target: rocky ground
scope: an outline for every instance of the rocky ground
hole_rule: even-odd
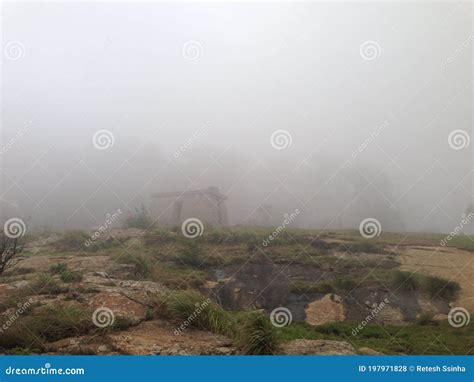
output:
[[[155,355],[218,354],[222,355],[248,353],[249,348],[239,340],[239,327],[246,327],[244,316],[250,311],[265,315],[273,324],[278,344],[273,347],[271,353],[284,354],[369,354],[422,352],[415,346],[399,342],[390,334],[392,330],[426,330],[431,334],[452,332],[446,321],[451,308],[461,306],[468,312],[473,310],[472,251],[452,247],[446,248],[413,244],[398,246],[388,242],[349,239],[336,235],[304,232],[284,237],[269,248],[261,245],[257,234],[214,231],[197,240],[182,239],[179,233],[158,230],[152,233],[135,229],[107,231],[91,248],[83,245],[88,233],[44,234],[29,238],[26,246],[0,278],[0,344],[0,352],[12,354],[42,353],[61,354],[151,354]],[[468,331],[468,344],[462,349],[452,347],[450,337],[442,345],[451,353],[470,354],[474,342],[470,328],[460,328]],[[200,297],[190,311],[182,311],[177,296],[191,291]],[[200,304],[214,307],[217,316],[203,322]],[[275,322],[271,312],[285,307],[285,327]],[[348,334],[369,317],[360,334]],[[237,320],[232,330],[219,322],[228,320]]]

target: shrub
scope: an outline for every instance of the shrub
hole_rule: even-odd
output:
[[[95,328],[91,319],[91,313],[79,307],[50,307],[37,308],[32,315],[20,316],[13,324],[13,325],[0,336],[0,347],[7,349],[13,349],[17,348],[30,349],[39,347],[43,348],[43,342],[49,342],[58,340],[63,338],[86,334],[90,330]]]
[[[67,265],[63,263],[57,263],[59,264],[55,264],[51,266],[50,266],[49,270],[52,275],[61,273],[67,269]]]
[[[60,277],[63,282],[68,283],[73,283],[82,281],[82,277],[83,277],[81,273],[76,271],[72,271],[68,269],[66,269],[60,273]]]
[[[196,241],[192,240],[193,241],[186,241],[183,249],[179,256],[179,260],[186,265],[191,266],[198,266],[201,262],[200,258],[202,253],[201,248]]]
[[[415,275],[408,272],[398,271],[394,271],[390,282],[392,286],[395,290],[408,291],[415,291],[420,289],[420,284]]]
[[[183,322],[184,321],[189,322],[189,326],[211,331],[211,332],[219,334],[229,333],[232,328],[232,322],[229,315],[221,308],[201,295],[195,292],[184,291],[182,292],[173,292],[163,296],[155,303],[155,314]]]
[[[263,314],[259,312],[252,312],[245,317],[242,323],[239,323],[239,327],[237,343],[241,348],[244,354],[255,355],[271,355],[276,353],[278,349],[278,340],[275,329],[268,318]]]
[[[32,282],[30,286],[34,293],[39,294],[57,294],[63,291],[60,287],[56,280],[46,273],[40,273]]]
[[[116,260],[117,263],[124,264],[130,264],[135,266],[134,276],[138,278],[145,278],[150,276],[151,272],[151,266],[149,260],[143,256],[138,254],[127,253],[119,256]]]
[[[59,264],[52,265],[50,268],[50,273],[54,275],[55,274],[59,274],[61,280],[66,283],[76,282],[80,282],[82,279],[82,274],[79,272],[68,269],[67,265],[63,263],[57,263]]]

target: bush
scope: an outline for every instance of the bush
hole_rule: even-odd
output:
[[[80,282],[82,279],[82,274],[79,272],[68,269],[67,265],[62,263],[57,264],[53,265],[50,268],[50,273],[54,275],[55,274],[59,274],[61,280],[66,283],[76,282]]]
[[[74,283],[82,281],[82,275],[81,273],[76,271],[72,271],[68,269],[66,269],[60,273],[60,277],[63,282],[68,283]]]
[[[0,347],[7,349],[11,349],[20,348],[27,349],[43,347],[43,342],[52,342],[64,338],[86,334],[90,330],[95,328],[91,319],[91,313],[79,307],[43,307],[35,310],[33,315],[21,316],[13,323],[13,325],[0,336]]]
[[[57,281],[48,274],[46,273],[40,273],[32,282],[30,287],[34,293],[39,294],[57,294],[63,291],[60,287]]]
[[[239,324],[239,328],[237,342],[244,354],[255,355],[271,355],[276,353],[278,349],[278,340],[275,329],[268,318],[264,314],[257,312],[252,312],[245,317],[243,322]]]
[[[138,254],[127,253],[119,256],[116,260],[117,263],[134,265],[135,268],[134,275],[137,278],[145,278],[150,276],[151,272],[151,266],[149,260],[143,256]]]
[[[67,271],[67,265],[63,263],[58,263],[58,264],[51,265],[49,269],[50,273],[54,275],[57,274],[64,272],[66,269]]]
[[[395,290],[408,291],[415,291],[420,289],[420,284],[415,275],[408,272],[399,271],[395,271],[392,276],[390,282],[392,286]]]
[[[202,253],[201,248],[196,241],[186,241],[183,249],[178,259],[186,265],[195,267],[201,263],[201,255]]]
[[[163,296],[155,303],[155,314],[183,322],[189,322],[189,326],[211,331],[218,334],[229,334],[232,330],[232,322],[229,315],[221,308],[201,295],[195,292],[184,291],[182,292],[173,292]]]

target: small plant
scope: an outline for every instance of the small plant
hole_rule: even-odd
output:
[[[60,278],[63,282],[68,283],[74,283],[82,281],[82,277],[83,277],[81,273],[76,271],[72,271],[68,269],[66,269],[60,273]]]
[[[79,307],[65,306],[46,306],[35,309],[31,314],[21,316],[13,323],[11,328],[0,335],[0,347],[6,349],[34,349],[39,346],[44,352],[43,343],[55,341],[63,338],[87,334],[91,330],[96,329],[90,318],[92,313]]]
[[[67,265],[63,263],[59,263],[50,266],[49,270],[52,275],[59,274],[66,270],[67,270]]]
[[[185,242],[183,250],[179,256],[179,260],[186,265],[194,267],[200,265],[201,261],[200,259],[202,253],[201,248],[195,240]]]
[[[272,325],[268,317],[261,313],[257,312],[252,312],[245,317],[243,323],[239,327],[239,332],[237,341],[244,354],[255,355],[271,355],[276,353],[278,349],[278,341],[275,329]]]
[[[61,292],[62,290],[55,279],[54,279],[47,273],[40,273],[33,281],[31,284],[31,289],[37,294],[56,294]]]
[[[146,209],[142,203],[141,209],[135,208],[134,212],[131,212],[125,221],[124,226],[126,228],[130,228],[147,229],[151,226],[153,222]]]
[[[50,272],[52,275],[59,274],[60,279],[64,282],[67,283],[71,283],[78,282],[82,281],[82,274],[79,272],[70,270],[65,263],[59,263],[58,264],[52,265],[50,268]]]
[[[163,296],[156,301],[154,313],[165,317],[173,319],[179,322],[188,321],[190,326],[210,331],[219,334],[229,334],[232,330],[232,322],[229,315],[225,311],[215,304],[201,295],[195,292],[184,291],[182,292],[174,292]]]
[[[134,272],[134,277],[142,279],[142,278],[146,278],[150,276],[151,272],[151,266],[149,260],[143,256],[139,254],[126,253],[119,256],[116,261],[121,264],[128,264],[133,265],[135,269]]]

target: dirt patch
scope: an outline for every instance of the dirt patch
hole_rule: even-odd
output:
[[[333,294],[326,294],[322,299],[309,303],[305,311],[306,313],[306,322],[311,325],[321,325],[325,323],[332,322],[343,321],[346,319],[345,310],[341,297]]]
[[[461,306],[474,314],[474,255],[470,252],[464,251],[453,248],[433,247],[415,247],[411,248],[406,248],[397,259],[401,262],[401,269],[406,271],[441,277],[448,280],[457,282],[462,287],[458,298],[454,303],[455,306]]]

